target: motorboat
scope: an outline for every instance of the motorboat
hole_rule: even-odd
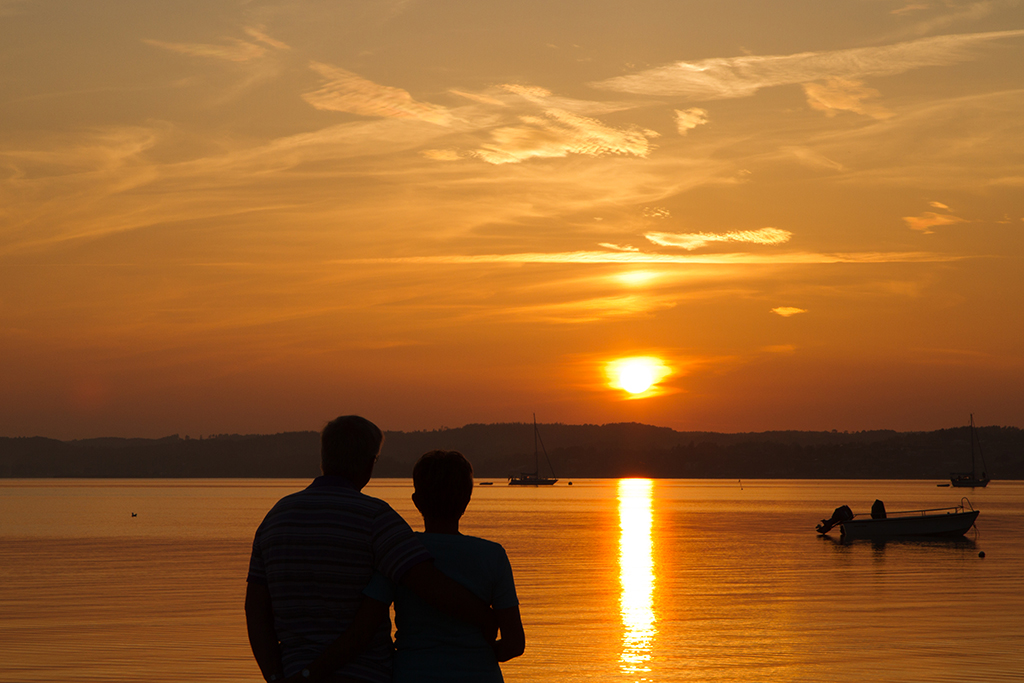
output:
[[[962,498],[959,505],[950,507],[896,512],[886,512],[880,501],[876,502],[870,515],[856,515],[845,505],[836,509],[831,519],[822,521],[817,527],[818,533],[823,535],[836,526],[840,526],[841,535],[844,540],[910,538],[961,538],[974,524],[979,514],[967,498]]]

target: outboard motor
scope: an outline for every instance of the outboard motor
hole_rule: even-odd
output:
[[[823,535],[840,523],[854,519],[854,514],[849,506],[843,505],[835,509],[831,518],[827,520],[823,519],[820,524],[816,526],[817,532]]]

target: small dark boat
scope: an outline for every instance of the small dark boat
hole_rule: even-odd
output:
[[[855,515],[846,505],[836,509],[831,520],[823,520],[817,527],[818,533],[823,535],[836,526],[841,526],[841,535],[844,540],[908,538],[961,538],[974,524],[979,514],[964,497],[958,506],[942,508],[886,513],[878,500],[872,512],[871,516]]]

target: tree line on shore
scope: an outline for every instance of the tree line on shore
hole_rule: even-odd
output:
[[[634,423],[598,425],[539,425],[544,448],[539,457],[541,474],[553,474],[564,479],[639,477],[672,478],[813,478],[947,479],[950,472],[970,470],[971,444],[968,426],[924,432],[867,431],[849,432],[776,431],[753,433],[678,432],[671,429]],[[175,435],[158,439],[105,438],[64,441],[45,438],[0,438],[0,478],[55,477],[132,478],[232,477],[309,478],[319,475],[319,435],[315,432],[291,432],[268,435],[219,435],[197,439]],[[529,423],[502,423],[410,432],[387,432],[383,450],[375,471],[376,477],[408,477],[419,455],[434,448],[461,450],[473,463],[478,479],[498,479],[534,469],[533,425]],[[1024,430],[1012,427],[984,427],[977,430],[988,475],[994,479],[1024,479]]]

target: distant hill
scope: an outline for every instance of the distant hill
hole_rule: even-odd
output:
[[[924,432],[864,431],[855,433],[786,431],[731,434],[680,431],[635,423],[596,425],[566,425],[540,424],[540,432],[556,476],[566,479],[637,476],[667,478],[912,478],[943,480],[951,472],[970,468],[970,435],[967,427]],[[315,432],[292,432],[269,435],[219,435],[198,440],[173,436],[157,439],[108,438],[62,441],[44,438],[0,438],[0,478],[50,477],[137,478],[182,477],[315,477],[319,472],[319,435]],[[375,477],[407,477],[420,454],[435,448],[460,450],[473,462],[477,477],[498,479],[533,468],[533,438],[532,423],[507,423],[413,432],[388,432]],[[985,427],[978,430],[989,475],[995,479],[1024,479],[1024,430],[1010,427]],[[541,473],[550,472],[541,454]]]

